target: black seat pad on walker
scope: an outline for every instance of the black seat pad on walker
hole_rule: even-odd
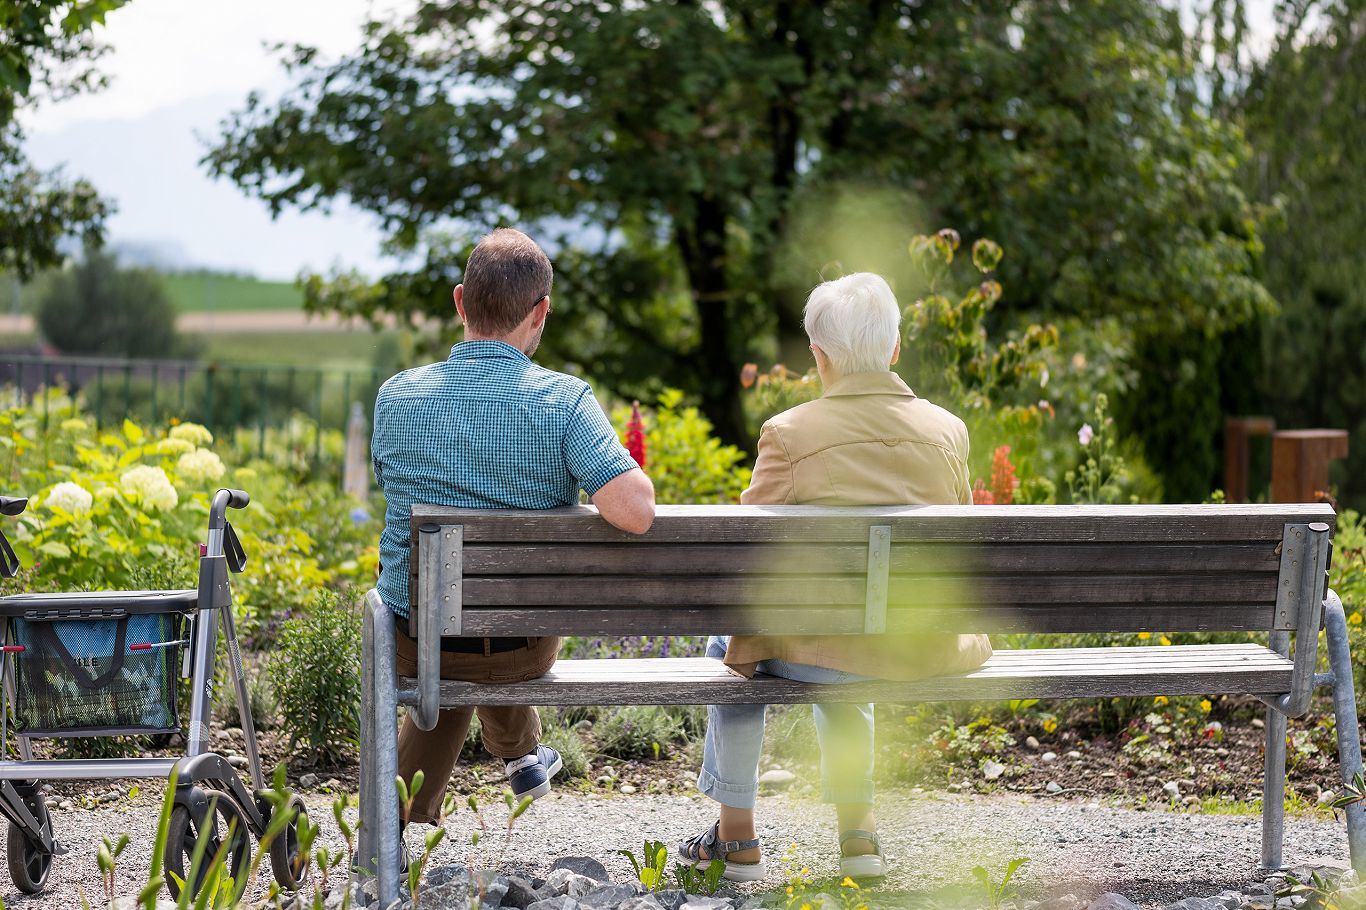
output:
[[[102,611],[121,611],[128,614],[187,612],[194,610],[198,602],[196,589],[155,591],[119,591],[23,593],[0,597],[0,615],[21,616],[31,613],[97,610]]]

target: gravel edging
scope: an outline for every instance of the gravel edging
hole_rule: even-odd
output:
[[[1015,878],[1023,898],[1044,900],[1070,894],[1084,902],[1114,891],[1145,907],[1158,908],[1187,897],[1212,897],[1229,890],[1246,894],[1267,877],[1259,868],[1260,820],[1258,816],[1224,816],[1115,808],[1078,800],[1047,800],[1007,795],[975,796],[887,791],[879,799],[880,827],[892,872],[884,884],[865,893],[877,905],[896,906],[973,893],[971,867],[981,864],[997,881],[1011,858],[1030,858]],[[484,865],[543,879],[560,856],[597,857],[617,883],[632,880],[629,862],[615,851],[640,850],[643,839],[656,839],[672,846],[711,823],[714,805],[699,796],[632,795],[600,796],[557,792],[539,801],[521,818],[506,845],[501,844],[502,805],[486,810],[492,832],[481,847]],[[46,893],[35,897],[22,896],[2,874],[0,890],[8,907],[68,909],[79,905],[79,885],[95,907],[103,896],[94,854],[103,836],[129,831],[133,839],[120,865],[119,894],[131,894],[145,876],[162,788],[149,782],[135,801],[52,813],[57,836],[71,851],[56,860]],[[818,880],[838,876],[834,814],[814,801],[785,795],[761,796],[758,807],[760,834],[772,871],[761,887],[745,887],[739,895],[779,890],[786,884],[780,867],[789,844]],[[1290,866],[1316,864],[1347,865],[1345,829],[1341,822],[1292,817],[1286,821],[1285,859]],[[450,836],[438,847],[428,868],[467,862],[474,817],[465,811],[448,822]],[[328,798],[310,795],[306,800],[314,819],[324,827],[319,842],[339,846]]]

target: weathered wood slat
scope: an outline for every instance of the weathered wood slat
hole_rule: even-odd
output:
[[[891,525],[894,540],[993,542],[1160,542],[1205,541],[1249,542],[1279,540],[1285,523],[1333,522],[1334,512],[1326,505],[1250,504],[1246,505],[1086,506],[929,506],[842,508],[791,506],[661,506],[653,526],[640,540],[683,543],[817,541],[861,543],[871,523]],[[413,506],[414,527],[426,521],[464,524],[466,543],[559,541],[623,542],[634,538],[607,525],[590,506],[540,511],[505,510],[501,511],[463,510],[420,504]]]
[[[768,544],[593,544],[565,543],[468,546],[464,551],[466,575],[671,575],[700,571],[715,575],[781,574],[828,575],[865,573],[867,547],[854,545]],[[1139,547],[1122,544],[900,544],[892,542],[892,574],[965,572],[1029,574],[1074,573],[1101,569],[1118,573],[1163,573],[1277,572],[1279,561],[1274,543],[1240,544],[1151,544]]]
[[[477,636],[520,635],[584,635],[610,637],[627,635],[794,634],[860,634],[863,630],[863,604],[819,608],[755,605],[739,609],[732,606],[658,605],[648,608],[620,607],[590,608],[523,605],[516,607],[467,607],[463,612],[463,634]],[[1112,604],[1099,606],[1074,603],[995,608],[921,607],[914,609],[888,609],[889,633],[923,632],[927,629],[962,632],[1125,632],[1266,631],[1272,627],[1273,604]]]
[[[1205,651],[1188,654],[1190,660],[1171,662],[1172,654],[1182,654],[1183,647],[1131,649],[1164,658],[1160,664],[1147,660],[1143,653],[1128,653],[1124,660],[1112,659],[1102,666],[1087,663],[1070,670],[1034,660],[1031,655],[1048,652],[998,652],[984,667],[967,674],[909,682],[875,681],[826,687],[767,676],[745,681],[728,673],[720,662],[703,658],[655,660],[602,660],[560,661],[546,677],[528,682],[493,686],[443,681],[443,704],[646,704],[785,703],[857,701],[906,702],[1017,698],[1100,697],[1164,694],[1278,694],[1288,688],[1293,664],[1257,645],[1236,645],[1247,659],[1210,665]]]
[[[640,577],[580,576],[477,576],[464,579],[464,607],[529,605],[566,606],[742,605],[760,603],[824,606],[864,603],[865,583],[863,576],[708,576],[688,575]],[[1040,575],[996,576],[892,575],[887,592],[888,609],[961,603],[965,606],[1050,603],[1103,604],[1119,602],[1168,603],[1275,602],[1277,575],[1260,573],[1229,575]]]

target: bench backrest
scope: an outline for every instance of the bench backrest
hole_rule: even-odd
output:
[[[915,632],[924,629],[995,632],[1176,631],[1305,631],[1318,628],[1334,513],[1326,504],[1255,505],[810,507],[662,506],[650,532],[637,538],[611,528],[589,507],[539,511],[470,510],[424,505],[413,506],[412,592],[419,617],[435,606],[431,627],[448,636]]]

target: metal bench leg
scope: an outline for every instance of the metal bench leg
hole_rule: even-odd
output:
[[[362,747],[360,856],[358,866],[376,875],[380,908],[387,908],[398,898],[400,845],[398,796],[395,783],[397,776],[397,695],[395,681],[396,650],[392,614],[371,590],[364,612],[363,635],[363,682],[362,735],[367,738]]]
[[[1350,783],[1355,775],[1362,771],[1361,734],[1358,725],[1353,673],[1348,642],[1348,628],[1341,601],[1331,590],[1324,604],[1324,621],[1333,681],[1333,697],[1341,775],[1344,783]],[[1353,868],[1361,875],[1366,875],[1366,810],[1361,803],[1355,803],[1345,808],[1349,850]]]
[[[1263,827],[1261,865],[1271,871],[1282,869],[1282,849],[1283,845],[1287,720],[1286,716],[1268,706],[1265,721],[1266,733],[1264,790],[1263,795],[1262,818]]]
[[[1287,716],[1268,705],[1265,720],[1266,732],[1263,799],[1262,804],[1262,837],[1261,866],[1268,870],[1279,870],[1283,864],[1284,798],[1286,771]],[[1273,631],[1270,636],[1269,647],[1282,655],[1289,654],[1289,632]]]

